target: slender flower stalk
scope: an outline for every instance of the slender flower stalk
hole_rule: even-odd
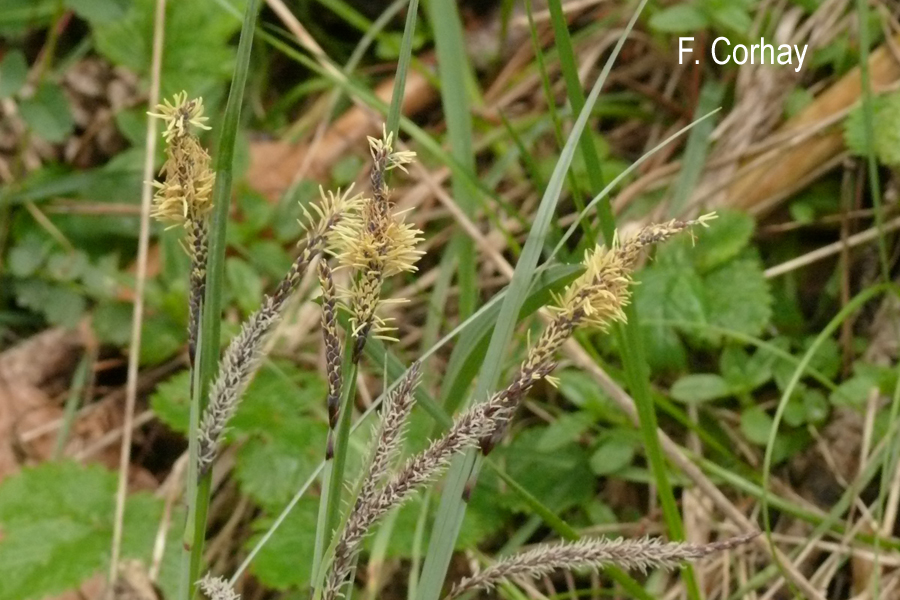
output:
[[[241,397],[261,362],[263,345],[273,327],[280,319],[286,302],[302,278],[310,263],[321,254],[329,243],[331,234],[335,227],[345,219],[352,220],[359,197],[350,197],[349,189],[345,195],[321,192],[322,202],[313,206],[316,213],[315,217],[307,213],[306,225],[307,233],[302,251],[274,292],[264,297],[261,307],[246,320],[239,333],[230,343],[221,360],[218,373],[212,385],[208,404],[202,415],[198,434],[200,473],[206,473],[216,456],[219,442],[226,425],[237,409]]]
[[[531,348],[512,381],[507,387],[490,398],[488,403],[509,408],[510,416],[520,401],[537,381],[548,378],[555,367],[555,354],[578,326],[586,326],[606,331],[613,321],[625,322],[624,308],[630,299],[630,286],[632,282],[632,271],[642,251],[650,245],[664,241],[679,233],[696,225],[704,226],[716,215],[710,214],[695,220],[672,220],[665,223],[649,225],[623,243],[614,240],[611,249],[601,245],[585,253],[585,272],[574,281],[555,300],[557,305],[549,307],[554,317]],[[481,442],[482,453],[488,454],[504,435],[506,427],[500,427]]]
[[[201,305],[205,290],[208,247],[208,219],[212,206],[212,191],[215,178],[209,155],[200,143],[192,129],[211,129],[204,123],[208,120],[203,115],[203,106],[201,98],[188,100],[186,91],[175,95],[172,102],[166,100],[148,115],[164,120],[166,127],[163,133],[166,142],[166,160],[159,174],[165,178],[162,182],[153,182],[157,189],[153,201],[152,216],[173,226],[183,226],[187,235],[185,247],[191,259],[188,337],[190,363],[194,363]]]
[[[363,200],[360,220],[348,221],[337,228],[336,254],[342,266],[356,269],[359,273],[348,292],[352,331],[355,340],[353,362],[358,361],[370,333],[384,339],[391,329],[375,312],[381,303],[381,288],[385,279],[399,273],[416,271],[415,264],[423,253],[415,248],[422,239],[421,231],[403,221],[403,214],[394,214],[389,189],[385,181],[385,174],[396,167],[406,172],[405,165],[413,160],[414,152],[394,152],[392,134],[385,133],[381,139],[369,137],[373,166],[370,178],[372,196]]]
[[[654,568],[673,569],[687,562],[695,561],[716,553],[740,546],[758,536],[757,532],[707,544],[673,543],[664,543],[657,539],[645,538],[634,540],[618,539],[587,539],[572,543],[544,544],[533,549],[501,560],[476,575],[462,580],[453,587],[445,600],[451,600],[465,593],[481,589],[491,589],[499,582],[520,576],[534,578],[544,576],[558,570],[571,570],[585,568],[596,569],[613,565],[626,569],[635,569],[644,572]]]

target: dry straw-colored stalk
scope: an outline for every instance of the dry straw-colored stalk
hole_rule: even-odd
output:
[[[199,463],[201,473],[209,469],[216,455],[219,442],[226,425],[237,409],[242,394],[258,367],[262,357],[263,345],[274,324],[280,319],[284,306],[311,262],[324,251],[336,226],[345,219],[352,220],[359,201],[359,196],[351,196],[349,191],[344,194],[321,191],[322,201],[313,205],[316,217],[307,213],[305,225],[307,232],[303,249],[273,294],[264,297],[261,307],[246,320],[237,336],[231,341],[219,364],[219,370],[211,388],[209,401],[202,416],[198,433],[199,443]]]
[[[192,128],[210,130],[205,124],[208,118],[203,116],[203,106],[201,98],[188,100],[186,91],[175,95],[171,103],[167,99],[148,115],[164,120],[166,127],[163,133],[166,141],[166,160],[160,172],[164,180],[153,182],[156,189],[153,200],[152,217],[171,225],[184,227],[187,237],[185,247],[191,259],[188,336],[189,356],[192,365],[195,357],[201,304],[205,292],[206,264],[208,249],[208,219],[212,206],[212,191],[215,178],[209,155],[200,143]]]
[[[656,568],[670,569],[744,544],[756,537],[758,532],[708,544],[665,543],[658,539],[645,538],[634,540],[618,539],[585,539],[578,542],[540,545],[533,549],[501,560],[473,576],[462,580],[453,587],[445,600],[450,600],[470,591],[492,588],[500,582],[516,577],[538,578],[559,570],[594,569],[609,566],[617,566],[624,569],[646,571]]]
[[[353,361],[358,361],[370,333],[379,338],[392,339],[387,335],[392,328],[375,313],[382,302],[381,290],[384,280],[398,273],[416,271],[415,264],[423,253],[415,247],[423,239],[421,231],[403,221],[403,214],[396,214],[385,179],[386,172],[396,168],[406,171],[405,167],[416,155],[412,152],[394,152],[392,134],[385,133],[381,139],[368,137],[373,164],[370,178],[372,196],[362,200],[361,219],[343,222],[336,230],[337,235],[335,251],[341,266],[355,269],[358,273],[347,294],[353,335],[355,339]],[[392,302],[402,301],[395,298]]]

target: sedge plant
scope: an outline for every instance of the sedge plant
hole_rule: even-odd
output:
[[[354,402],[353,386],[348,384],[348,365],[354,377],[368,338],[393,339],[393,328],[383,309],[401,300],[382,296],[383,285],[388,277],[416,270],[423,235],[392,202],[386,177],[392,170],[403,170],[415,158],[412,152],[394,151],[394,135],[386,130],[380,138],[369,138],[372,163],[367,194],[320,190],[320,200],[303,213],[304,234],[297,257],[274,291],[262,298],[259,309],[249,316],[223,353],[194,435],[200,476],[207,476],[215,464],[228,423],[239,407],[243,393],[265,355],[266,343],[303,275],[314,268],[320,282],[327,410],[330,431],[324,457],[332,462],[346,453]],[[711,220],[712,214],[693,220],[674,220],[645,227],[624,241],[614,237],[610,245],[598,245],[586,252],[582,274],[557,294],[548,309],[551,318],[506,386],[454,417],[451,426],[420,452],[402,461],[404,437],[421,373],[416,361],[386,397],[353,497],[345,504],[340,501],[344,470],[322,481],[322,509],[312,600],[332,600],[347,596],[364,539],[385,516],[435,481],[458,455],[474,450],[486,456],[502,440],[524,399],[541,380],[552,383],[559,348],[580,328],[604,331],[626,319],[633,269],[646,248]],[[650,539],[587,539],[540,545],[502,560],[457,582],[446,595],[448,599],[510,579],[543,576],[555,570],[612,566],[643,571],[677,566],[746,542],[753,534],[701,545]],[[154,215],[165,222],[182,225],[187,233],[185,247],[195,265],[204,255],[204,218],[209,212],[212,181],[209,156],[198,141],[195,129],[206,127],[200,100],[190,100],[184,92],[158,108],[154,114],[166,122],[167,159],[156,197]],[[212,600],[235,600],[238,596],[226,579],[209,574],[193,583]],[[195,266],[191,273],[189,341],[194,339],[194,289],[202,284],[202,267]],[[343,288],[335,283],[336,272],[345,275],[350,284]],[[347,328],[341,334],[340,312],[346,313]]]

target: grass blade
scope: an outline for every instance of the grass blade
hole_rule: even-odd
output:
[[[260,4],[259,0],[249,0],[243,20],[234,73],[223,120],[214,166],[216,176],[213,194],[214,206],[210,228],[206,291],[203,303],[198,346],[198,364],[196,392],[191,404],[191,434],[189,438],[188,515],[184,537],[184,555],[181,578],[181,598],[193,597],[193,583],[199,579],[201,569],[211,486],[211,473],[198,477],[198,445],[195,431],[206,400],[208,388],[216,372],[218,365],[227,222],[230,206],[235,142],[240,121],[241,107],[248,74],[253,37]]]
[[[567,172],[572,162],[577,145],[613,63],[645,4],[644,0],[635,12],[580,112],[549,181],[503,302],[474,394],[475,400],[482,400],[497,383],[506,348],[511,340],[518,317],[546,239]],[[447,476],[416,597],[419,600],[438,600],[465,512],[463,493],[468,477],[477,472],[477,454],[472,451],[454,461]]]
[[[441,95],[451,156],[468,172],[474,174],[475,166],[472,137],[472,122],[467,83],[473,79],[469,68],[461,23],[455,0],[433,0],[429,4],[430,18],[434,31]],[[460,289],[459,304],[460,315],[465,318],[474,312],[477,297],[474,244],[463,232],[458,232],[455,237],[459,240],[452,245],[456,249],[457,277]],[[477,204],[477,191],[454,172],[451,183],[453,195],[463,212],[471,219]]]

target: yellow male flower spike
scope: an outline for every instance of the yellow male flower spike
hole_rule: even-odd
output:
[[[353,361],[357,361],[370,331],[377,337],[383,337],[391,328],[376,313],[377,307],[385,302],[381,298],[381,288],[385,279],[398,273],[416,271],[415,264],[424,253],[415,247],[422,239],[422,232],[404,221],[402,213],[393,213],[394,206],[389,197],[389,189],[385,181],[385,173],[394,168],[404,169],[416,155],[412,152],[393,152],[393,135],[384,129],[382,138],[368,137],[373,164],[370,176],[372,196],[362,200],[360,219],[344,220],[336,229],[330,250],[338,259],[341,266],[355,269],[358,274],[347,293],[352,328],[356,341]]]
[[[209,214],[212,207],[212,194],[215,176],[211,168],[211,158],[189,127],[191,125],[203,129],[209,129],[204,123],[202,99],[187,100],[187,93],[183,92],[175,95],[172,102],[166,101],[156,107],[157,112],[147,113],[164,121],[167,127],[164,133],[167,142],[166,153],[167,159],[161,170],[162,182],[154,182],[156,189],[152,216],[164,222],[185,226],[189,231]]]
[[[203,103],[202,98],[187,100],[187,92],[183,91],[175,94],[171,103],[167,99],[155,107],[156,112],[147,112],[149,116],[162,119],[167,126],[163,134],[167,143],[171,143],[174,138],[183,137],[189,133],[188,124],[198,128],[206,130],[212,129],[204,123],[209,119],[203,115]]]
[[[500,410],[512,410],[538,380],[546,379],[555,367],[555,354],[579,326],[586,326],[606,330],[612,321],[625,321],[624,307],[629,303],[633,269],[642,250],[651,245],[665,240],[695,225],[705,226],[715,215],[706,215],[695,220],[688,221],[674,220],[665,223],[646,226],[622,244],[616,237],[609,249],[601,245],[586,253],[584,264],[585,272],[571,283],[556,299],[556,305],[548,308],[555,315],[543,331],[535,344],[531,346],[512,383],[489,399],[488,403]],[[488,454],[506,431],[503,425],[481,441],[482,452]]]
[[[156,112],[148,112],[150,116],[164,120],[165,125],[166,159],[160,173],[163,181],[152,183],[156,187],[151,215],[158,220],[185,228],[187,238],[185,247],[192,261],[190,283],[189,356],[192,363],[194,358],[199,322],[200,305],[205,292],[206,264],[208,245],[208,216],[212,207],[212,195],[215,178],[210,157],[191,128],[206,129],[202,98],[188,100],[187,92],[182,92],[156,107]]]
[[[385,159],[384,171],[390,170],[394,168],[399,168],[406,173],[405,165],[412,163],[415,158],[416,153],[412,151],[399,151],[395,152],[393,149],[393,133],[386,132],[386,125],[383,125],[383,134],[381,138],[377,138],[370,136],[366,136],[370,146],[370,152],[374,161],[379,162],[383,156]]]

